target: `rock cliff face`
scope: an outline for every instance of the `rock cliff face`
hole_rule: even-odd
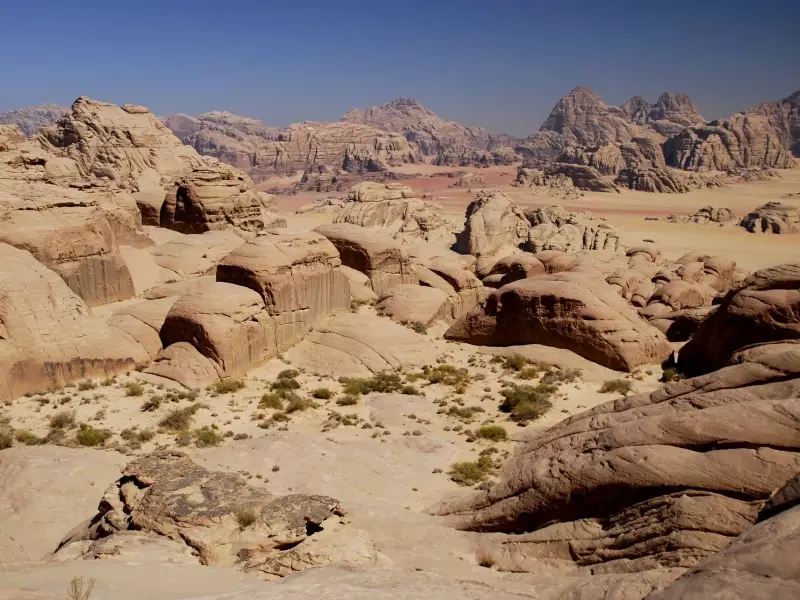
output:
[[[363,110],[354,109],[346,113],[342,118],[343,122],[362,124],[383,130],[403,134],[407,140],[416,144],[424,155],[435,156],[442,154],[463,154],[463,150],[491,151],[497,148],[513,146],[515,141],[510,136],[493,133],[482,127],[466,126],[456,122],[444,120],[412,98],[399,98],[388,103]],[[439,164],[452,164],[449,162],[440,162]]]
[[[680,132],[683,128],[700,123],[704,120],[697,110],[693,102],[687,95],[679,93],[664,93],[658,99],[655,104],[651,104],[639,96],[634,96],[619,108],[636,124],[648,127],[667,137]]]
[[[40,129],[52,125],[61,118],[62,115],[67,112],[68,108],[59,105],[46,103],[14,110],[0,112],[0,125],[16,125],[25,136],[32,136]]]
[[[199,153],[216,157],[222,161],[249,172],[254,179],[259,180],[274,174],[289,174],[311,168],[324,166],[351,171],[372,171],[385,169],[389,165],[420,161],[418,151],[401,135],[387,132],[362,124],[344,122],[324,123],[307,122],[294,124],[282,129],[264,125],[261,121],[220,111],[213,111],[196,117],[173,115],[165,119],[166,125],[185,143],[195,148]]]
[[[712,169],[723,171],[736,171],[747,168],[758,167],[791,168],[795,165],[793,156],[800,156],[800,90],[781,101],[761,104],[744,112],[734,114],[725,119],[687,128],[665,142],[663,148],[667,164],[687,170]]]

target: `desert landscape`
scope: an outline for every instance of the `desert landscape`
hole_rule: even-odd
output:
[[[69,107],[48,103],[0,113],[0,598],[93,600],[320,599],[558,600],[791,599],[800,594],[800,91],[724,117],[706,120],[687,94],[672,92],[613,105],[580,85],[556,101],[537,132],[508,134],[444,119],[409,96],[346,112],[338,119],[277,126],[226,111],[156,114],[146,107],[81,96]]]

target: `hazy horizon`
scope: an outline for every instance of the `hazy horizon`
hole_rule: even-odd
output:
[[[706,119],[718,118],[763,102],[781,99],[800,88],[800,49],[794,39],[794,27],[800,20],[800,2],[764,1],[756,9],[710,0],[699,6],[649,6],[623,0],[603,4],[583,1],[561,4],[504,0],[491,4],[469,0],[459,3],[457,10],[449,3],[410,0],[397,7],[364,2],[310,2],[272,7],[250,0],[157,3],[143,0],[132,9],[93,1],[72,5],[46,0],[36,4],[7,3],[0,29],[8,47],[22,49],[5,65],[0,111],[47,102],[68,105],[82,95],[109,102],[143,104],[161,116],[180,112],[195,115],[212,110],[225,110],[278,126],[300,121],[332,121],[350,109],[383,104],[397,97],[413,97],[443,118],[521,137],[536,132],[556,102],[578,84],[588,87],[614,106],[637,94],[652,102],[664,91],[688,93]]]

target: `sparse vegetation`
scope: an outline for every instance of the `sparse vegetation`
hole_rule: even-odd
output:
[[[350,406],[358,404],[358,396],[354,394],[345,394],[336,400],[336,404],[340,406]]]
[[[420,395],[420,391],[414,386],[409,384],[405,384],[401,389],[400,392],[405,395]]]
[[[71,428],[75,423],[75,414],[70,411],[60,411],[52,416],[50,419],[49,424],[51,428],[61,430]]]
[[[451,466],[449,473],[450,479],[456,483],[463,486],[471,486],[475,484],[486,480],[493,470],[493,466],[491,458],[487,455],[481,455],[478,460],[473,462],[467,461],[455,463]]]
[[[229,378],[224,378],[214,382],[211,387],[211,390],[219,394],[224,394],[237,392],[245,387],[245,385],[243,381],[239,379]]]
[[[144,391],[144,387],[140,383],[136,382],[126,382],[124,386],[126,390],[126,396],[131,397],[137,397],[142,395]]]
[[[510,418],[515,421],[523,423],[536,419],[548,411],[552,406],[550,399],[557,390],[557,386],[550,384],[540,384],[536,386],[524,385],[512,385],[502,390],[501,394],[504,399],[500,405],[499,409],[504,412],[510,413]]]
[[[417,321],[413,322],[407,321],[401,321],[401,324],[414,331],[417,333],[425,335],[427,332],[426,326],[422,323]]]
[[[244,530],[255,523],[258,518],[258,512],[253,508],[249,507],[247,508],[241,508],[235,512],[235,517],[241,531]]]
[[[163,396],[157,395],[153,395],[141,405],[141,412],[152,412],[158,409],[163,401],[164,400]]]
[[[603,383],[598,391],[601,393],[617,393],[626,396],[632,392],[633,386],[633,382],[625,379],[614,379],[612,380],[608,380]]]
[[[343,385],[343,393],[348,394],[359,395],[373,392],[386,393],[402,391],[403,385],[400,375],[389,372],[381,372],[370,378],[343,378],[339,380]]]
[[[195,413],[203,406],[199,404],[194,404],[183,408],[177,408],[170,411],[158,422],[159,426],[172,431],[186,431],[191,427]]]
[[[484,439],[494,441],[503,441],[508,439],[507,431],[503,426],[497,425],[484,425],[475,430],[474,436],[480,439]]]
[[[95,584],[95,580],[91,577],[85,585],[82,577],[75,577],[71,580],[68,592],[68,600],[89,600]]]
[[[103,430],[95,428],[87,424],[82,424],[76,434],[76,440],[79,445],[87,447],[95,447],[103,445],[107,439],[111,437],[111,432],[107,430]]]
[[[96,386],[93,381],[89,380],[85,380],[87,381],[80,382],[78,385],[78,390],[81,391],[86,391],[94,389]]]
[[[0,426],[0,450],[10,448],[14,445],[14,432],[12,428],[7,426]]]
[[[515,354],[509,357],[504,357],[502,361],[505,369],[518,372],[530,364],[530,360],[523,356],[518,354]]]
[[[151,440],[156,436],[155,432],[151,429],[147,428],[142,430],[126,429],[120,432],[120,437],[124,440],[136,446]]]
[[[582,369],[572,368],[563,369],[559,368],[548,372],[542,377],[542,383],[558,384],[563,383],[573,383],[578,380],[579,380],[582,375]]]
[[[205,426],[193,432],[197,447],[218,446],[224,441],[224,436],[211,427]]]
[[[25,445],[39,445],[44,443],[44,439],[37,436],[31,432],[25,429],[23,429],[14,431],[14,439],[19,442]]]
[[[457,393],[463,393],[471,379],[468,370],[464,368],[458,368],[445,363],[437,365],[434,367],[427,365],[423,368],[422,372],[409,376],[409,380],[420,379],[424,379],[433,384],[439,384],[451,386],[455,388]]]
[[[284,402],[283,398],[280,394],[276,393],[265,393],[261,398],[258,407],[264,409],[268,409],[283,410]]]
[[[312,391],[312,396],[316,399],[321,399],[326,400],[331,398],[334,396],[334,392],[327,388],[317,388]]]
[[[291,398],[290,397],[284,412],[288,414],[295,412],[304,411],[310,408],[316,408],[318,405],[308,398],[301,397],[295,394],[293,394]]]
[[[677,370],[673,368],[668,368],[663,371],[661,378],[661,382],[667,383],[680,380],[681,377]]]

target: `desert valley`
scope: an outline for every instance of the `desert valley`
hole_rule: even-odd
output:
[[[612,106],[586,87],[576,87],[556,103],[536,134],[518,137],[444,119],[410,97],[347,112],[339,120],[276,126],[225,111],[157,116],[146,107],[79,97],[70,108],[47,103],[0,114],[0,598],[93,600],[266,599],[684,600],[718,598],[781,600],[800,597],[800,106],[800,91],[717,120],[705,120],[688,96],[673,92]]]

